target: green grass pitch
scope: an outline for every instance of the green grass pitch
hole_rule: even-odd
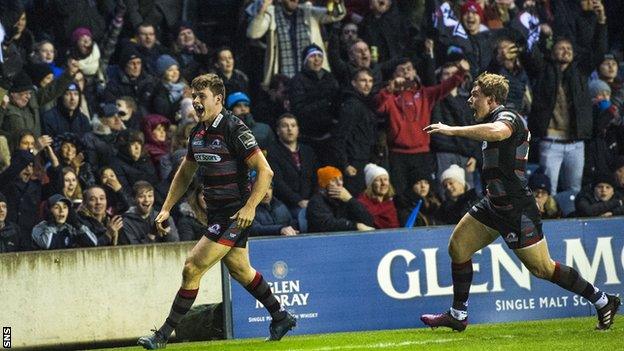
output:
[[[540,350],[562,351],[573,350],[624,350],[624,316],[619,315],[615,323],[609,331],[593,331],[596,318],[575,318],[494,324],[470,325],[466,331],[460,333],[441,328],[433,330],[424,328],[363,332],[292,336],[286,336],[282,341],[269,343],[259,339],[248,339],[223,341],[181,343],[168,344],[166,350],[244,350],[248,351],[265,350],[313,351],[372,350],[500,350],[508,351],[513,350],[529,351]],[[132,348],[119,348],[114,350],[140,350],[139,346]]]

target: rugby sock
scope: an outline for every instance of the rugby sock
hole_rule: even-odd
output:
[[[249,293],[261,303],[264,305],[267,310],[271,315],[273,321],[280,321],[286,317],[286,312],[281,309],[281,305],[272,292],[267,282],[259,272],[256,272],[254,279],[245,287]]]
[[[606,294],[598,289],[581,277],[577,271],[571,267],[555,262],[555,269],[551,281],[554,283],[567,290],[575,293],[583,297],[594,304],[595,307],[599,309],[605,306],[608,301]]]
[[[453,291],[454,297],[451,312],[456,319],[464,320],[467,315],[467,302],[469,295],[470,288],[473,276],[473,270],[472,261],[471,259],[463,263],[452,263],[452,271]],[[458,311],[464,312],[462,314]]]
[[[186,290],[181,288],[178,292],[175,298],[168,317],[162,327],[158,330],[164,337],[168,338],[177,326],[186,313],[190,310],[196,298],[199,289]]]

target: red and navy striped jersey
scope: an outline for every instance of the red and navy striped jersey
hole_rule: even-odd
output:
[[[260,152],[256,139],[248,127],[237,117],[229,111],[223,109],[221,113],[216,117],[212,123],[201,122],[191,131],[186,159],[192,162],[197,162],[199,167],[195,175],[203,185],[203,195],[208,207],[208,211],[224,210],[230,213],[232,209],[237,210],[244,205],[250,194],[250,188],[249,170],[245,161],[257,152]]]
[[[507,139],[495,142],[483,141],[482,151],[483,155],[483,169],[482,176],[486,186],[486,195],[495,208],[505,210],[513,209],[513,204],[520,200],[526,200],[527,196],[532,196],[526,175],[526,166],[528,158],[530,135],[526,121],[514,111],[500,106],[491,112],[485,123],[500,121],[508,125],[512,130],[511,136]]]

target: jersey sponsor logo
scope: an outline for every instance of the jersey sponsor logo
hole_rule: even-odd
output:
[[[239,141],[242,143],[245,148],[246,149],[250,149],[256,146],[257,146],[257,142],[251,131],[247,131],[238,136]]]
[[[221,149],[223,146],[223,145],[220,139],[216,139],[212,141],[210,145],[210,148],[217,150],[217,149]]]
[[[194,156],[195,160],[199,162],[213,162],[213,163],[221,161],[221,157],[219,155],[208,153],[195,153]]]
[[[215,119],[213,123],[212,122],[212,127],[215,128],[219,125],[220,121],[222,120],[224,116],[221,114],[219,114]]]
[[[514,242],[518,242],[518,237],[516,233],[512,232],[509,232],[504,239],[506,242],[510,243]]]
[[[195,139],[194,141],[193,139],[192,146],[203,146],[204,144],[204,143],[203,139]]]
[[[207,230],[211,233],[217,235],[220,233],[221,228],[220,224],[214,224],[210,226],[209,226]]]

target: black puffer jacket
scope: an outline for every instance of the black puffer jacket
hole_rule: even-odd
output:
[[[432,124],[440,122],[452,126],[465,126],[473,124],[473,112],[466,103],[466,97],[461,95],[453,96],[449,95],[433,107],[431,121]],[[438,134],[431,134],[431,149],[436,152],[444,152],[458,154],[468,157],[480,158],[480,143],[476,141],[466,138],[455,137]]]
[[[356,160],[369,162],[377,139],[377,118],[374,111],[375,105],[371,96],[365,96],[351,89],[346,89],[343,95],[344,97],[339,109],[339,116],[338,125],[334,134],[334,143],[336,150],[338,165],[342,170],[353,163],[351,162]]]
[[[373,226],[373,219],[364,206],[354,197],[346,202],[328,198],[325,194],[317,193],[311,198],[306,211],[306,216],[308,223],[308,233],[321,232],[352,231],[357,230],[357,223],[363,223],[369,226]]]
[[[290,83],[290,90],[289,95],[293,113],[297,116],[301,130],[301,134],[310,137],[320,137],[332,132],[335,127],[335,115],[336,101],[339,96],[339,86],[337,81],[331,73],[323,69],[319,72],[314,72],[305,68],[303,71],[294,76]]]
[[[0,231],[0,253],[15,252],[21,250],[22,242],[25,240],[20,235],[19,227],[11,222],[5,222],[4,225]],[[26,239],[30,240],[30,237],[26,238]]]

